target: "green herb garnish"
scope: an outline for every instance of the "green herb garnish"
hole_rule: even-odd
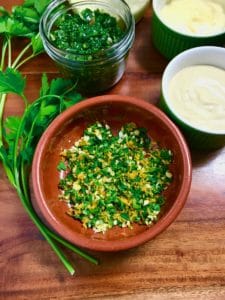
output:
[[[145,128],[139,128],[133,123],[129,123],[123,126],[116,137],[113,135],[108,125],[104,125],[97,122],[86,129],[82,138],[76,142],[72,148],[65,150],[61,153],[62,159],[59,166],[63,163],[67,168],[66,176],[60,180],[59,187],[61,191],[59,198],[67,202],[69,207],[68,212],[71,216],[81,221],[84,227],[88,228],[92,228],[97,232],[104,232],[116,225],[123,227],[131,227],[135,223],[150,225],[157,220],[163,204],[165,200],[162,192],[167,188],[172,179],[172,174],[169,170],[169,166],[172,160],[172,154],[170,150],[160,148],[155,142],[151,141],[148,136]]]
[[[119,26],[117,22],[116,18],[111,16],[107,13],[102,12],[99,10],[91,11],[93,10],[87,8],[79,13],[70,14],[68,13],[63,16],[60,20],[58,20],[55,26],[56,28],[51,31],[51,38],[55,46],[60,49],[67,50],[72,50],[76,54],[78,60],[89,61],[93,59],[93,55],[101,55],[101,51],[105,50],[115,44],[121,39],[124,34],[123,30]]]
[[[60,78],[52,80],[50,84],[45,74],[42,78],[42,86],[40,92],[40,97],[30,105],[24,92],[26,83],[26,80],[18,70],[18,68],[31,59],[43,52],[43,46],[38,32],[39,26],[39,21],[42,13],[51,0],[26,0],[21,6],[15,6],[10,13],[2,7],[0,7],[0,36],[2,39],[2,56],[0,62],[0,159],[9,180],[16,190],[19,197],[23,205],[29,216],[68,270],[70,274],[74,274],[75,270],[62,251],[57,245],[56,241],[95,264],[97,261],[50,230],[41,221],[34,210],[31,203],[29,189],[29,184],[28,180],[30,167],[37,142],[45,129],[56,116],[68,107],[81,100],[81,96],[75,92],[76,86],[71,81]],[[20,96],[23,100],[25,105],[25,109],[21,117],[11,116],[7,118],[3,121],[3,115],[6,99],[8,93],[14,93]],[[15,38],[25,37],[28,43],[13,61],[12,59],[12,39]]]

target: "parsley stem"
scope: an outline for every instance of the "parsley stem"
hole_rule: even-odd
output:
[[[19,148],[21,150],[23,145],[20,142],[21,133],[23,130],[24,121],[28,111],[28,109],[26,109],[19,126],[14,143],[13,154],[13,167],[12,165],[13,174],[10,169],[10,178],[13,177],[13,184],[24,207],[30,217],[41,233],[47,241],[59,258],[65,267],[69,272],[72,276],[75,272],[73,267],[62,251],[56,244],[50,235],[46,232],[44,224],[40,221],[35,212],[30,202],[26,187],[29,185],[25,183],[25,175],[22,167],[23,172],[20,174],[20,168],[19,163],[23,163],[17,160],[17,152]],[[3,144],[2,135],[2,123],[3,111],[6,98],[6,93],[1,96],[0,110],[1,116],[1,124],[0,128],[1,132],[0,139],[0,146],[4,145]],[[3,160],[5,170],[7,166],[5,161]],[[21,187],[22,184],[22,189]]]
[[[33,218],[37,220],[43,228],[47,234],[51,236],[52,238],[60,243],[75,253],[84,258],[92,263],[97,265],[98,261],[97,260],[86,253],[65,240],[54,233],[50,230],[42,223],[40,221],[34,210],[30,201],[29,189],[28,178],[25,171],[25,164],[22,160],[20,168],[19,166],[20,171],[19,174],[21,174],[21,188],[25,196],[26,202],[27,207],[32,211]],[[20,144],[21,146],[20,150],[29,148],[29,142],[34,132],[36,121],[39,117],[37,113],[35,120],[33,120],[31,128],[24,144]],[[40,101],[49,96],[57,98],[60,97],[56,95],[48,95],[41,97],[35,101]],[[26,109],[24,116],[25,118],[27,114],[29,114],[29,110],[32,109],[32,105]],[[18,147],[17,137],[16,139],[16,144]],[[22,127],[21,123],[21,127],[18,130],[20,131]],[[24,118],[20,121],[23,122]],[[17,165],[16,161],[14,165]],[[17,135],[20,136],[20,134]]]
[[[26,109],[28,106],[28,101],[25,95],[23,94],[21,94],[21,96],[24,102]]]
[[[20,53],[15,60],[12,65],[12,68],[17,68],[17,64],[18,64],[20,60],[24,55],[30,48],[32,45],[31,41]]]
[[[18,148],[20,136],[22,130],[23,122],[25,118],[26,114],[26,110],[21,120],[18,128],[16,134],[15,140],[13,146],[13,152],[12,150],[13,155],[12,164],[12,168],[14,171],[15,182],[17,183],[18,182],[19,184],[19,171],[17,167],[17,160]]]
[[[14,181],[14,177],[11,169],[8,163],[7,158],[6,159],[1,151],[0,153],[0,160],[5,163],[3,163],[3,167],[8,178],[13,187],[16,188],[15,182]]]
[[[18,176],[16,180],[17,192],[21,200],[22,204],[30,217],[41,233],[47,241],[59,258],[71,275],[75,275],[75,271],[73,267],[62,251],[56,244],[52,239],[46,232],[43,225],[39,219],[38,219],[33,211],[32,207],[29,205],[27,205],[27,200],[20,188],[20,181]]]
[[[56,234],[54,233],[40,221],[30,202],[30,198],[28,190],[28,180],[26,175],[24,163],[21,166],[21,180],[23,191],[25,197],[26,203],[23,204],[26,205],[30,212],[36,220],[36,221],[40,223],[40,225],[46,233],[47,234],[52,238],[61,244],[75,253],[81,257],[85,258],[87,260],[92,263],[96,265],[98,265],[98,260],[86,253],[62,238]]]
[[[4,66],[5,62],[5,57],[8,44],[8,40],[6,38],[3,43],[2,50],[1,62],[0,66],[0,70],[3,71]]]
[[[1,94],[0,97],[0,148],[3,144],[3,125],[2,127],[3,119],[4,107],[5,105],[7,94]]]
[[[37,99],[36,101],[38,101],[42,100],[46,98],[56,98],[61,99],[61,97],[57,95],[51,94],[47,95],[45,95],[38,98]]]
[[[39,54],[31,54],[31,55],[25,58],[25,59],[18,63],[18,65],[14,67],[16,70],[18,69],[24,64],[38,55]]]
[[[3,128],[2,124],[3,122],[3,118],[4,108],[7,96],[7,94],[0,94],[0,149],[3,145]],[[8,164],[8,161],[3,158],[2,153],[0,153],[0,159],[2,160],[4,169],[9,180],[12,185],[16,188],[15,182],[14,179],[11,168],[10,167]]]
[[[53,238],[64,246],[72,251],[85,259],[94,264],[97,265],[99,264],[98,260],[76,247],[68,242],[57,235],[55,234],[47,228],[47,233]]]
[[[12,50],[11,39],[12,38],[8,37],[8,67],[11,67],[12,59]]]
[[[16,179],[16,188],[18,195],[21,200],[23,206],[33,222],[39,230],[40,232],[52,248],[71,275],[74,275],[75,271],[73,267],[62,251],[56,244],[49,234],[47,233],[45,225],[44,225],[36,214],[30,201],[30,198],[28,192],[28,183],[27,178],[25,175],[25,166],[23,162],[21,162],[20,170],[21,170],[20,176],[17,176],[17,173],[14,175]]]

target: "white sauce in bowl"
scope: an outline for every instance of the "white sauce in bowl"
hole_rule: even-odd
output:
[[[190,35],[195,36],[206,36],[219,34],[225,31],[225,2],[220,0],[171,0],[166,2],[159,12],[159,16],[164,23],[173,29],[181,33]]]
[[[171,80],[169,84],[169,94],[170,106],[178,116],[193,125],[204,130],[215,131],[220,132],[225,131],[225,70],[213,66],[205,65],[196,65],[187,67],[178,72]]]

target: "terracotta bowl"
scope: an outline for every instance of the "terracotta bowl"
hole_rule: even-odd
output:
[[[90,250],[101,251],[116,251],[123,250],[135,247],[155,237],[170,225],[175,219],[184,205],[190,191],[192,169],[189,151],[182,135],[178,129],[169,119],[164,113],[154,106],[142,100],[126,96],[109,95],[92,98],[83,101],[70,108],[55,119],[42,136],[36,150],[33,161],[32,170],[31,188],[33,197],[32,201],[35,209],[43,221],[52,229],[67,240],[76,245]],[[173,162],[171,165],[171,170],[173,174],[173,181],[169,187],[165,192],[166,202],[161,212],[159,220],[151,227],[135,224],[132,229],[126,228],[114,227],[105,233],[96,233],[91,229],[85,229],[79,221],[74,219],[66,214],[67,208],[66,204],[58,200],[59,190],[58,191],[59,175],[57,168],[60,158],[60,153],[63,149],[71,147],[74,142],[81,137],[85,128],[97,121],[106,121],[115,132],[120,129],[123,124],[134,121],[138,126],[146,128],[150,137],[154,140],[158,142],[160,146],[170,148],[173,153]]]

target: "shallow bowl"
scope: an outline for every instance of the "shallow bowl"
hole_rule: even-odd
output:
[[[126,96],[112,95],[106,95],[88,99],[81,102],[70,108],[56,118],[46,130],[40,140],[33,158],[31,187],[32,193],[32,201],[35,209],[43,221],[56,232],[67,240],[76,245],[90,250],[103,251],[117,251],[132,248],[150,240],[167,228],[176,218],[184,205],[190,189],[192,169],[189,151],[184,139],[178,128],[174,125],[164,113],[154,106],[142,100]],[[103,233],[96,233],[91,229],[85,229],[79,221],[74,219],[66,214],[67,208],[66,204],[58,200],[59,190],[58,191],[59,175],[57,170],[57,166],[60,160],[60,153],[63,149],[71,147],[75,141],[81,137],[85,128],[96,121],[107,122],[115,133],[126,123],[131,122],[135,122],[138,126],[146,128],[149,135],[152,139],[158,142],[161,147],[169,148],[173,153],[173,161],[170,168],[173,175],[173,180],[169,187],[165,192],[166,202],[162,210],[159,220],[153,225],[149,227],[142,225],[134,224],[132,229],[126,228],[121,228],[116,226]]]

